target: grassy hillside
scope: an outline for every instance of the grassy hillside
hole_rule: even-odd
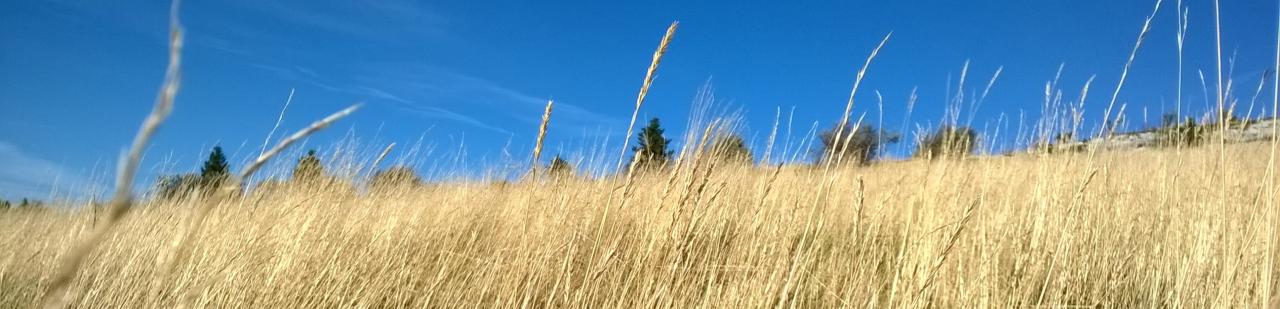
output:
[[[170,63],[157,102],[121,164],[117,193],[108,204],[0,209],[0,308],[37,306],[94,308],[245,307],[631,308],[884,307],[930,308],[1119,307],[1280,307],[1280,189],[1275,172],[1279,141],[1228,143],[1212,132],[1226,131],[1230,112],[1215,113],[1216,120],[1167,128],[1169,147],[1109,152],[1102,147],[1073,147],[1057,152],[1043,143],[1080,133],[1087,81],[1078,101],[1062,100],[1062,90],[1047,86],[1043,120],[1018,131],[1016,142],[1039,147],[1045,153],[968,157],[978,138],[968,127],[937,136],[939,155],[893,162],[871,160],[884,132],[862,129],[862,118],[852,114],[856,91],[887,35],[865,60],[836,129],[808,137],[809,144],[838,149],[861,144],[863,148],[829,152],[814,164],[758,166],[701,154],[702,145],[724,143],[750,157],[742,140],[724,142],[710,138],[733,125],[694,107],[692,127],[678,156],[670,152],[657,122],[633,132],[646,93],[678,24],[672,23],[654,55],[635,104],[626,138],[638,131],[649,159],[673,157],[673,164],[622,165],[629,144],[623,144],[616,167],[598,178],[573,177],[566,162],[547,167],[555,177],[531,177],[511,182],[465,181],[417,183],[412,170],[401,170],[383,182],[324,176],[319,159],[307,158],[311,179],[242,187],[274,155],[357,109],[344,109],[286,138],[247,167],[231,174],[224,161],[212,175],[185,175],[173,179],[213,187],[200,194],[186,194],[182,185],[172,197],[133,198],[133,182],[150,134],[166,119],[178,89],[182,35],[175,5],[170,38]],[[1150,27],[1148,17],[1095,134],[1110,134],[1119,125],[1126,104],[1116,104],[1130,66]],[[554,105],[548,101],[531,161],[537,163]],[[948,104],[949,125],[957,126],[961,107],[978,103],[959,95]],[[1219,77],[1217,112],[1235,100]],[[391,146],[375,158],[340,158],[352,162],[383,162]],[[947,144],[965,144],[956,155],[946,155]],[[1201,129],[1217,122],[1219,131]],[[613,165],[611,152],[600,156]]]
[[[1200,148],[903,162],[826,170],[816,167],[763,168],[687,160],[678,168],[628,179],[525,182],[507,184],[459,183],[396,186],[359,194],[343,183],[294,184],[230,199],[149,200],[138,206],[88,259],[71,287],[76,307],[478,307],[832,307],[1027,307],[1031,306],[1182,307],[1263,307],[1269,293],[1274,302],[1280,275],[1276,270],[1279,187],[1267,170],[1272,143]],[[96,212],[13,210],[0,214],[0,307],[27,307],[39,300],[60,256],[102,216]],[[217,202],[187,254],[179,258],[178,242],[195,211],[208,202]]]

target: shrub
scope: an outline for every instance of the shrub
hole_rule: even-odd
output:
[[[296,181],[313,180],[321,178],[325,173],[324,168],[315,150],[309,150],[308,153],[299,159],[293,170],[292,179]]]
[[[834,159],[833,163],[867,165],[874,159],[883,143],[890,143],[897,142],[898,136],[888,136],[869,125],[864,124],[856,126],[850,125],[833,127],[819,134],[821,145],[815,154],[819,163],[824,163]]]
[[[1179,146],[1187,147],[1202,144],[1205,140],[1208,133],[1209,126],[1199,124],[1191,118],[1189,116],[1186,120],[1180,123],[1173,123],[1157,129],[1156,134],[1159,144],[1170,147]]]
[[[390,187],[412,185],[418,185],[422,183],[422,180],[412,168],[403,166],[398,166],[377,172],[373,175],[370,181],[370,187],[378,188],[381,187]]]
[[[155,190],[158,197],[166,199],[170,199],[193,193],[197,191],[204,187],[202,177],[198,175],[190,173],[184,173],[186,174],[163,176],[157,181]]]
[[[752,154],[742,138],[735,134],[717,135],[713,140],[709,149],[710,154],[720,159],[731,162],[737,162],[749,164],[755,161]]]
[[[187,173],[175,175],[161,176],[155,184],[155,193],[159,198],[170,199],[189,194],[205,195],[214,191],[226,183],[230,176],[230,167],[220,146],[215,146],[201,166],[199,174]]]
[[[38,208],[43,206],[45,204],[41,201],[37,200],[32,200],[25,198],[23,198],[17,207],[18,208]]]
[[[976,144],[976,132],[970,128],[966,127],[961,127],[943,126],[933,133],[927,136],[920,142],[914,155],[915,157],[928,159],[948,157],[964,157],[970,155],[973,151]]]
[[[547,176],[556,179],[572,177],[574,173],[572,165],[557,154],[551,161],[546,170]]]

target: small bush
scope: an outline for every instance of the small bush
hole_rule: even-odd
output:
[[[202,194],[205,190],[200,189],[205,187],[203,178],[198,175],[190,173],[185,174],[162,176],[156,183],[155,194],[159,197],[165,199],[170,199],[192,194],[198,191]]]
[[[897,137],[883,138],[873,126],[863,124],[858,126],[850,125],[833,127],[819,134],[821,145],[815,154],[819,163],[825,163],[831,160],[837,160],[832,163],[865,165],[869,164],[875,157],[883,143],[897,142]]]
[[[44,206],[44,202],[38,200],[34,200],[23,198],[19,204],[18,204],[17,208],[39,208]]]
[[[412,168],[401,166],[397,166],[375,173],[370,181],[370,187],[376,188],[380,188],[400,186],[414,186],[422,184],[422,180]]]
[[[740,136],[733,134],[719,135],[714,138],[708,150],[712,156],[730,162],[736,162],[750,164],[754,162],[754,158],[744,141]]]
[[[1202,144],[1205,140],[1208,133],[1209,126],[1199,124],[1189,117],[1184,122],[1168,124],[1156,130],[1159,144],[1171,147],[1179,146],[1188,147]]]
[[[296,181],[316,180],[325,174],[324,168],[315,150],[309,150],[308,153],[299,159],[293,171],[292,178]]]
[[[568,178],[574,176],[573,166],[567,161],[557,154],[551,161],[546,170],[547,176],[553,179],[559,179]]]
[[[943,126],[933,133],[925,137],[920,143],[914,155],[915,157],[928,159],[949,157],[954,158],[964,157],[970,155],[973,151],[976,145],[976,140],[977,136],[975,131],[967,127],[959,127]]]

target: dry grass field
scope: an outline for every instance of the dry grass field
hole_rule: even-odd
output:
[[[74,307],[432,307],[455,308],[528,307],[722,307],[1264,307],[1278,299],[1277,186],[1268,166],[1272,143],[1198,147],[1200,148],[900,162],[829,170],[815,167],[762,168],[688,160],[670,171],[616,180],[547,180],[505,184],[461,183],[384,187],[360,194],[341,183],[291,185],[230,199],[147,200],[141,203],[86,261],[71,287]],[[94,212],[17,210],[0,214],[0,307],[27,307],[39,301],[59,257],[98,221]],[[185,258],[169,268],[194,211],[210,201],[216,204]]]
[[[609,151],[596,177],[533,175],[517,179],[368,184],[363,175],[258,184],[250,179],[290,178],[286,171],[253,174],[277,153],[356,109],[348,108],[280,141],[218,190],[169,198],[147,194],[135,199],[132,182],[149,137],[167,116],[178,90],[182,34],[174,7],[168,71],[153,111],[121,163],[115,196],[103,204],[52,202],[51,208],[0,208],[0,308],[48,307],[105,308],[764,308],[1033,308],[1280,308],[1280,186],[1275,172],[1280,141],[1229,144],[1208,135],[1203,145],[1110,151],[1090,150],[886,161],[868,165],[815,164],[753,165],[724,160],[702,149],[719,120],[704,129],[693,124],[679,156],[665,168],[629,169]],[[1087,82],[1077,102],[1063,102],[1061,89],[1046,89],[1045,116],[1035,133],[1079,132]],[[677,25],[672,24],[659,46],[637,98],[627,137],[631,137],[644,97]],[[1108,116],[1124,114],[1117,97],[1149,26],[1147,18],[1116,88],[1106,90]],[[858,86],[880,47],[875,47],[859,72],[839,126],[862,122],[851,113]],[[536,163],[553,109],[548,102],[532,161]],[[1218,79],[1218,111],[1235,100]],[[1228,114],[1220,113],[1215,122],[1226,126]]]

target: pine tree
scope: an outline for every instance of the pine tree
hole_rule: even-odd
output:
[[[207,189],[220,187],[228,178],[230,173],[228,164],[225,156],[220,146],[215,146],[201,168],[200,176],[201,184]]]
[[[298,160],[298,162],[293,171],[293,180],[305,180],[316,179],[324,174],[324,168],[314,149],[313,150],[309,150],[307,154]]]
[[[658,167],[666,165],[674,152],[667,149],[671,139],[665,138],[664,131],[661,127],[659,119],[655,117],[650,120],[648,125],[642,129],[638,135],[639,143],[632,149],[635,153],[633,159],[638,166],[645,167]]]

